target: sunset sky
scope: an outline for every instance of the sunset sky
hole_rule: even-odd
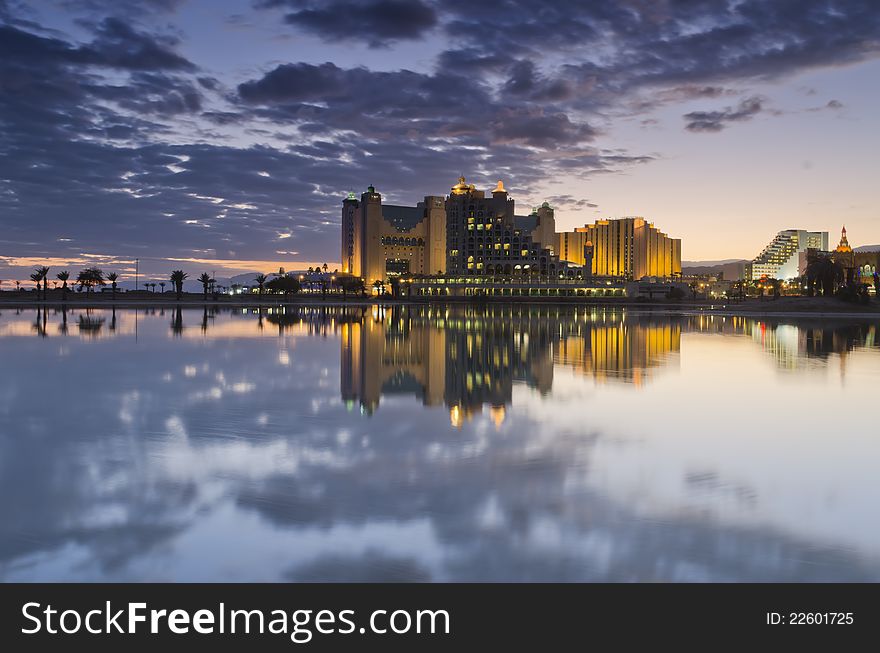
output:
[[[129,275],[136,257],[143,275],[165,278],[171,268],[231,274],[338,262],[340,206],[345,193],[374,184],[387,202],[413,204],[425,195],[446,193],[460,173],[482,188],[502,179],[522,212],[547,199],[555,206],[560,231],[603,217],[642,215],[681,241],[684,260],[753,258],[781,228],[828,230],[835,244],[844,223],[852,245],[880,244],[880,5],[874,0],[679,0],[600,2],[517,0],[141,0],[0,0],[0,280],[26,279],[34,264],[74,268],[91,263]]]

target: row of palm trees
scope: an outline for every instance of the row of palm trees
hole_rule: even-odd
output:
[[[52,283],[56,288],[59,281],[65,301],[70,288],[69,283],[79,287],[79,291],[89,293],[99,286],[111,285],[114,299],[118,287],[119,275],[114,272],[106,274],[99,267],[87,267],[80,271],[74,280],[68,270],[62,270],[55,275],[58,281]],[[278,274],[271,276],[260,273],[254,279],[260,295],[267,291],[275,293],[293,294],[299,292],[302,287],[301,281],[292,275]],[[364,283],[360,278],[334,276],[331,284],[344,295],[350,292],[357,294],[364,292]],[[41,292],[44,300],[47,296],[50,270],[49,266],[38,266],[29,277],[35,283],[37,292]],[[168,278],[179,301],[182,297],[184,283],[190,276],[182,270],[173,270]],[[203,272],[196,280],[203,285],[203,298],[207,301],[208,293],[214,291],[216,281],[209,273]],[[322,266],[309,267],[309,275],[329,272],[327,263]],[[155,292],[157,284],[165,292],[166,282],[144,282],[144,287]],[[326,293],[328,282],[322,279],[322,290]],[[20,282],[16,281],[16,288],[20,290]]]
[[[92,292],[95,287],[110,283],[114,296],[118,286],[119,275],[113,271],[105,276],[104,272],[96,267],[89,267],[80,271],[73,283],[79,286],[80,291]],[[38,266],[30,275],[30,279],[35,283],[37,292],[42,292],[42,298],[46,300],[48,289],[50,267],[45,266]],[[62,270],[55,275],[58,282],[53,281],[53,286],[57,287],[57,283],[62,282],[61,290],[65,300],[69,289],[68,282],[72,279],[69,270]],[[20,282],[16,281],[16,289],[20,291]]]
[[[81,293],[84,289],[86,293],[94,292],[95,287],[111,284],[114,299],[120,278],[116,272],[105,273],[99,267],[87,267],[80,271],[71,284],[78,286]],[[42,299],[46,300],[48,289],[50,267],[46,266],[37,266],[29,276],[35,284],[35,289],[42,294]],[[53,281],[53,286],[57,287],[59,281],[65,301],[70,288],[68,284],[71,280],[70,270],[62,270],[55,275],[57,282]],[[188,276],[185,272],[178,270],[171,273],[170,281],[174,284],[180,299],[183,282]],[[16,289],[20,291],[20,281],[15,281]],[[156,284],[145,283],[146,288],[152,284],[154,291]],[[165,282],[161,282],[160,285],[164,291]],[[201,276],[211,278],[206,273]]]

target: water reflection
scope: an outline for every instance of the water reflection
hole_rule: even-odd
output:
[[[700,316],[663,317],[589,308],[544,306],[333,308],[59,310],[0,310],[0,493],[0,579],[18,580],[880,580],[880,529],[875,516],[880,489],[875,470],[880,449],[872,429],[880,351],[874,322],[776,321]]]
[[[521,382],[545,395],[552,390],[554,365],[568,366],[602,381],[616,379],[640,385],[650,377],[651,370],[669,363],[680,347],[681,325],[677,320],[636,317],[626,318],[622,313],[574,308],[537,306],[418,308],[396,306],[392,309],[375,309],[369,316],[341,324],[341,389],[343,400],[358,401],[367,414],[377,409],[382,395],[413,393],[429,406],[446,404],[455,427],[488,405],[495,421],[503,418],[505,405],[510,404],[514,382]]]

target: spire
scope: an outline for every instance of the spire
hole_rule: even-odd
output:
[[[852,252],[852,249],[848,242],[847,238],[845,225],[844,225],[841,232],[841,239],[835,251],[843,253]]]

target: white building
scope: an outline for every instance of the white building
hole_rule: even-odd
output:
[[[803,271],[799,269],[799,254],[811,248],[828,251],[828,232],[815,232],[803,230],[790,229],[779,232],[776,236],[751,263],[747,271],[747,278],[753,280],[759,279],[763,276],[785,280],[792,279],[802,275]]]

